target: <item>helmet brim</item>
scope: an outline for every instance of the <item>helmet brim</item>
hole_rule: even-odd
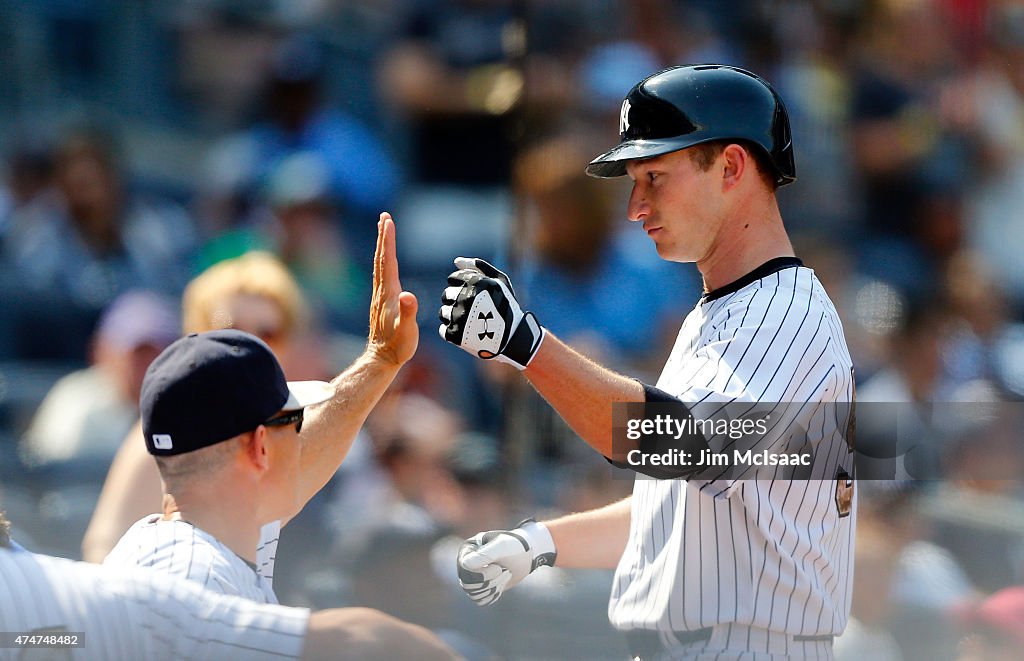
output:
[[[634,140],[623,142],[592,160],[584,170],[590,176],[600,178],[614,178],[627,174],[625,165],[628,161],[655,157],[703,143],[722,139],[712,136],[696,139],[691,135],[672,138],[641,140]],[[795,174],[788,174],[775,170],[776,182],[780,187],[796,180]]]
[[[625,141],[591,161],[586,168],[586,174],[599,178],[612,178],[626,175],[626,165],[627,161],[649,158],[680,150],[702,142],[706,142],[713,139],[696,140],[691,136],[679,136],[679,137],[659,139],[642,139]]]

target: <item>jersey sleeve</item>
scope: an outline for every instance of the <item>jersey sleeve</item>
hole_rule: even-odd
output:
[[[185,581],[159,581],[168,588],[167,597],[161,601],[158,595],[148,615],[158,620],[152,624],[167,629],[169,619],[178,623],[169,654],[159,654],[154,658],[184,658],[217,661],[228,658],[265,659],[300,658],[310,614],[308,609],[258,603],[239,597],[216,594]]]
[[[308,609],[258,603],[241,597],[217,593],[191,581],[142,568],[131,568],[122,570],[110,569],[103,577],[103,587],[97,596],[99,600],[106,598],[129,604],[132,622],[130,629],[143,637],[142,643],[149,649],[146,658],[183,658],[214,661],[237,658],[262,660],[300,658],[310,613]],[[98,624],[112,636],[126,623],[111,621]],[[98,604],[93,607],[98,613],[100,609]]]
[[[85,638],[81,647],[71,649],[71,659],[189,659],[214,661],[241,658],[263,661],[300,658],[311,612],[307,609],[261,604],[242,598],[215,594],[194,583],[142,568],[117,568],[0,549],[0,588],[8,599],[0,600],[0,622],[10,631],[83,632]]]

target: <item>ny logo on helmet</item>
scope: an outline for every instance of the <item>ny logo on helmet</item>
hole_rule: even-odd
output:
[[[623,134],[629,129],[629,123],[628,114],[631,106],[629,99],[625,99],[622,104],[620,112],[619,134]]]
[[[488,312],[485,314],[478,314],[478,320],[484,322],[484,331],[478,334],[478,339],[482,341],[485,337],[488,339],[493,339],[495,332],[487,330],[489,320],[491,320],[494,316],[492,312]]]

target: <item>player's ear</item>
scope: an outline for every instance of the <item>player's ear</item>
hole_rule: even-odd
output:
[[[268,434],[267,427],[260,425],[251,432],[247,432],[237,437],[241,446],[241,452],[243,461],[262,472],[269,468],[269,459],[266,444]]]
[[[730,143],[723,150],[720,157],[720,163],[723,180],[723,184],[726,189],[732,188],[740,181],[744,173],[750,165],[750,156],[746,150],[741,146],[734,143]]]

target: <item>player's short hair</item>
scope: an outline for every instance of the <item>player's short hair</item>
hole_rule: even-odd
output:
[[[309,323],[309,311],[307,303],[298,284],[285,265],[272,254],[261,251],[251,251],[241,256],[216,263],[192,280],[186,288],[182,298],[184,334],[230,328],[230,320],[223,319],[221,312],[227,300],[236,295],[252,295],[264,297],[274,302],[282,311],[284,328],[280,329],[282,335],[286,337]]]
[[[168,491],[173,491],[173,487],[178,487],[193,482],[198,479],[206,479],[212,477],[229,462],[237,448],[233,440],[233,438],[182,454],[167,456],[155,456],[158,469]]]
[[[0,548],[11,548],[10,535],[10,529],[11,525],[4,512],[0,510]]]
[[[744,148],[753,159],[761,179],[770,190],[776,190],[779,186],[774,174],[775,171],[767,154],[758,146],[751,142],[744,140],[734,140],[722,139],[698,144],[686,149],[692,161],[701,171],[706,172],[711,168],[717,158],[729,144],[737,144]]]

